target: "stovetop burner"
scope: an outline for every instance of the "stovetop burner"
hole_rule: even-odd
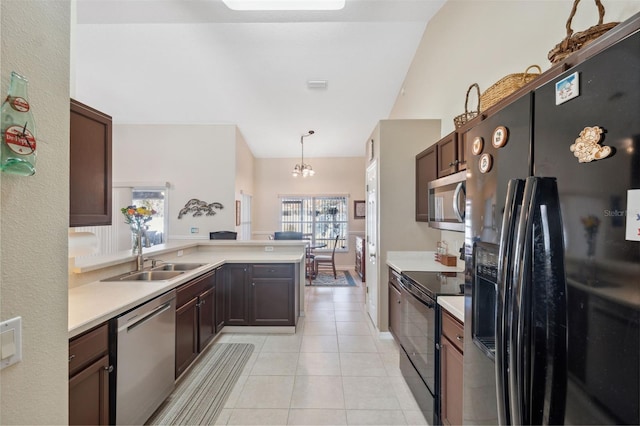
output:
[[[463,295],[460,285],[465,283],[464,272],[436,272],[414,271],[405,271],[400,274],[410,280],[435,300],[437,296],[452,295]]]

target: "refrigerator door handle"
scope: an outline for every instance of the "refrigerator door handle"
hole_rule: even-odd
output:
[[[518,214],[522,201],[524,181],[519,179],[512,179],[508,185],[502,224],[498,263],[495,340],[496,386],[498,417],[499,425],[506,425],[511,424],[511,419],[509,407],[507,348],[506,340],[509,339],[509,324],[507,320],[510,310],[511,281],[512,261],[511,256],[515,227],[518,222]]]
[[[524,189],[521,211],[516,230],[515,243],[513,247],[513,257],[510,302],[510,308],[507,320],[509,324],[508,355],[509,396],[511,417],[511,424],[517,425],[528,424],[528,405],[529,375],[527,369],[527,355],[530,351],[528,331],[528,295],[529,287],[528,283],[529,259],[528,255],[531,244],[530,228],[528,226],[532,212],[532,203],[536,189],[536,178],[527,178]]]

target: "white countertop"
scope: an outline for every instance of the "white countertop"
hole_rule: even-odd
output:
[[[464,306],[465,296],[439,296],[436,302],[464,324]]]
[[[186,272],[173,279],[164,281],[132,281],[110,282],[96,281],[69,289],[68,318],[69,338],[73,337],[176,287],[208,271],[227,263],[297,263],[303,261],[303,254],[249,251],[242,251],[241,245],[234,245],[235,251],[231,249],[227,252],[221,253],[202,251],[178,257],[165,259],[165,262],[196,263],[205,263],[202,267]],[[101,260],[95,260],[84,267],[78,267],[78,271],[93,271],[110,265],[131,261],[132,255],[124,258],[105,258]],[[181,245],[162,248],[154,253],[174,251],[185,246]],[[189,247],[198,246],[201,242],[193,242]]]
[[[459,259],[457,261],[457,265],[453,267],[443,265],[435,260],[435,251],[388,251],[386,264],[398,272],[409,271],[422,271],[445,272],[464,272],[464,262]]]

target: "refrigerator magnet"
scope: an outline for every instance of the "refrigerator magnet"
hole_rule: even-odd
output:
[[[640,241],[640,189],[632,189],[627,191],[626,233],[626,240],[633,241]]]
[[[478,155],[482,152],[484,144],[484,141],[482,137],[478,136],[473,139],[472,146],[472,152],[474,155]]]
[[[503,126],[499,126],[493,131],[492,138],[492,145],[497,148],[501,148],[502,147],[507,143],[508,137],[508,132],[507,128]]]
[[[579,72],[574,72],[574,73],[555,83],[555,104],[559,105],[569,100],[579,96]]]
[[[492,167],[493,160],[491,155],[487,153],[485,153],[480,157],[479,162],[479,171],[484,174],[490,171]]]

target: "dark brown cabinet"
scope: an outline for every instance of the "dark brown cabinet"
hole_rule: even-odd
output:
[[[224,283],[224,303],[225,313],[224,322],[225,326],[245,325],[249,325],[249,305],[248,288],[249,272],[250,266],[245,264],[229,264],[224,267],[225,282]]]
[[[437,177],[440,178],[458,172],[458,164],[459,162],[458,153],[457,132],[452,132],[437,142],[438,160],[438,170]]]
[[[440,382],[441,420],[444,425],[461,425],[463,408],[462,402],[463,396],[463,340],[464,332],[462,324],[445,310],[442,310],[442,331],[440,343]]]
[[[216,286],[215,280],[216,272],[212,271],[193,280],[179,287],[176,292],[176,339],[175,374],[176,378],[182,374],[197,357],[199,353],[203,350],[216,334],[215,303],[215,296]]]
[[[295,325],[297,320],[298,304],[297,299],[298,295],[295,268],[294,264],[231,264],[225,266],[225,313],[224,322],[225,326],[230,325],[274,326]]]
[[[216,274],[215,306],[216,305],[215,313],[216,329],[216,333],[221,331],[225,324],[225,290],[224,292],[225,284],[225,276],[223,268],[218,268]]]
[[[104,425],[109,424],[109,374],[113,370],[109,363],[108,348],[108,327],[106,323],[73,339],[69,343],[69,425]]]
[[[365,252],[364,239],[360,237],[356,236],[355,239],[355,271],[360,277],[362,282],[366,282],[365,264],[366,266],[365,256]]]
[[[112,121],[111,117],[71,98],[70,113],[70,210],[69,227],[112,225]]]
[[[438,177],[438,155],[437,144],[432,146],[423,151],[416,156],[416,184],[415,207],[415,221],[428,222],[428,183]]]

